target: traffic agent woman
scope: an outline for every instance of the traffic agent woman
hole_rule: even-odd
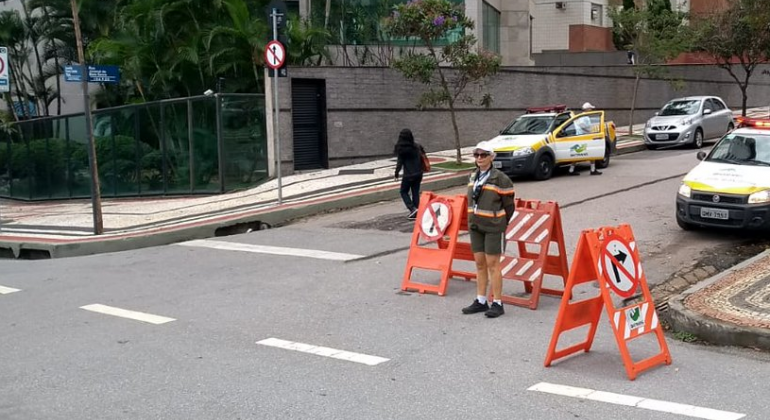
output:
[[[486,142],[481,142],[475,148],[473,154],[478,169],[471,175],[468,187],[468,222],[472,250],[477,270],[477,297],[471,305],[462,309],[463,314],[485,312],[486,317],[495,318],[505,313],[501,300],[502,290],[502,275],[500,262],[503,249],[503,238],[508,222],[514,213],[514,188],[510,178],[502,172],[492,167],[495,154],[492,147]],[[487,301],[487,284],[491,278],[493,301],[490,306]]]

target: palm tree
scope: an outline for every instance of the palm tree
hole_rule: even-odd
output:
[[[209,65],[213,74],[232,72],[236,75],[241,74],[249,69],[253,72],[255,86],[258,90],[262,87],[259,69],[263,63],[264,48],[269,30],[267,22],[252,15],[247,4],[244,0],[221,0],[226,10],[229,21],[219,26],[215,26],[207,32],[206,41],[206,48],[209,53]]]

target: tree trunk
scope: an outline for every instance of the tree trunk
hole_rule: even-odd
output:
[[[21,112],[21,116],[26,118],[30,116],[28,116],[27,99],[26,86],[23,82],[22,78],[20,74],[21,67],[10,64],[9,68],[11,75],[11,79],[14,83],[16,88],[16,93],[19,103],[20,110]],[[11,102],[11,112],[16,112]]]
[[[747,111],[747,92],[748,84],[743,84],[739,86],[742,94],[742,116],[746,117]]]
[[[633,135],[634,118],[635,108],[638,90],[639,85],[640,81],[640,75],[636,73],[636,76],[634,84],[634,88],[632,97],[632,101],[630,113],[630,117],[628,133],[629,135]]]
[[[454,133],[455,140],[456,158],[456,162],[459,166],[462,162],[461,147],[460,138],[459,133],[454,106],[454,102],[450,99],[449,103],[451,119]]]
[[[33,31],[31,27],[33,23],[29,14],[25,1],[20,1],[25,18],[25,22],[28,26],[30,31],[30,43],[32,44],[38,71],[38,81],[36,82],[34,77],[30,74],[32,78],[32,88],[38,102],[38,105],[43,104],[44,112],[45,117],[49,115],[48,106],[48,95],[43,74],[43,70],[41,60],[38,44],[39,39],[32,36]]]
[[[10,110],[10,111],[13,116],[15,121],[19,123],[19,117],[13,108],[13,100],[12,95],[10,92],[6,92],[4,96]]]
[[[326,0],[325,9],[324,29],[326,30],[328,26],[328,22],[330,17],[331,1],[332,0]]]
[[[55,82],[57,95],[57,108],[56,115],[61,115],[61,110],[62,102],[60,72],[61,68],[59,64],[59,54],[56,43],[54,39],[49,39],[49,46],[53,52],[56,71],[56,78]],[[51,18],[47,7],[42,7],[47,25],[51,26]]]

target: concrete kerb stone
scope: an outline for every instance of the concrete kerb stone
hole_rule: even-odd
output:
[[[708,342],[719,345],[738,346],[770,350],[770,330],[746,326],[740,326],[709,317],[685,307],[684,301],[691,295],[723,279],[734,272],[749,266],[762,259],[770,257],[770,249],[759,254],[733,267],[695,285],[680,294],[669,299],[669,307],[667,317],[673,331],[681,331],[690,333]]]
[[[625,140],[619,136],[618,140],[618,146],[615,155],[621,155],[647,150],[647,148],[642,140],[638,140],[634,138],[629,140]]]
[[[193,225],[167,229],[157,232],[137,233],[119,237],[106,237],[83,241],[40,241],[32,240],[20,242],[10,241],[0,241],[0,249],[11,250],[15,258],[19,258],[24,251],[38,251],[47,253],[52,258],[58,258],[89,255],[101,253],[116,252],[163,245],[198,239],[204,239],[214,237],[219,229],[247,223],[263,222],[272,225],[280,225],[299,218],[306,217],[329,211],[341,210],[393,199],[400,197],[398,186],[350,195],[326,201],[315,201],[304,204],[300,202],[292,206],[278,207],[253,215],[235,215],[222,221],[204,222]],[[421,186],[424,191],[439,190],[467,184],[468,171],[437,179],[426,179]]]

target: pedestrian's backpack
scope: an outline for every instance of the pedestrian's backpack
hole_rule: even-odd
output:
[[[425,150],[421,147],[420,148],[420,153],[422,164],[422,171],[425,172],[429,172],[431,169],[431,164],[429,159],[426,154]]]

